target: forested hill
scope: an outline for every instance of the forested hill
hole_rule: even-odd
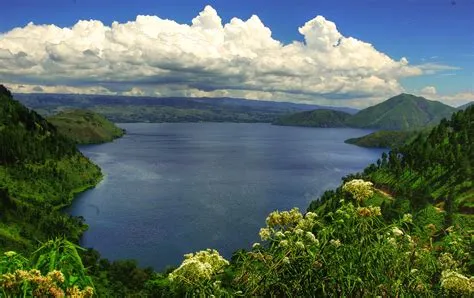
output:
[[[410,192],[418,194],[420,199],[430,201],[442,199],[466,197],[470,202],[462,201],[460,207],[465,203],[473,206],[474,196],[473,188],[474,178],[474,105],[453,115],[450,120],[443,119],[431,132],[426,138],[421,135],[411,143],[403,147],[399,150],[390,152],[387,160],[381,163],[380,168],[369,175],[377,182],[383,182],[397,193]]]
[[[449,118],[456,109],[437,101],[433,101],[420,97],[409,94],[400,94],[383,102],[360,111],[348,120],[347,124],[352,127],[388,129],[390,130],[409,129],[418,128],[429,125],[435,125],[444,118]]]
[[[427,134],[430,132],[431,128],[430,127],[420,130],[402,130],[398,131],[390,130],[380,130],[361,137],[347,139],[344,143],[352,144],[363,147],[374,148],[392,148],[390,149],[398,148],[404,145],[413,141],[420,133]]]
[[[472,219],[474,210],[474,105],[463,111],[456,112],[449,120],[443,119],[440,124],[433,128],[429,134],[420,134],[415,140],[400,148],[383,155],[376,165],[374,164],[365,169],[363,176],[382,188],[395,195],[409,199],[411,206],[423,208],[428,205],[433,205],[443,210],[451,223],[453,221],[466,228],[474,229],[474,223]]]
[[[14,247],[24,250],[31,249],[37,240],[45,240],[55,235],[65,235],[72,239],[77,239],[84,228],[82,224],[76,220],[55,210],[59,207],[69,204],[72,200],[73,194],[95,185],[101,178],[101,173],[99,168],[93,164],[76,149],[74,142],[59,134],[54,126],[35,112],[29,110],[12,98],[11,93],[4,87],[0,85],[0,219],[0,251]]]
[[[324,109],[318,109],[320,110],[307,111],[296,113],[281,117],[274,122],[273,123],[274,125],[291,126],[321,127],[343,127],[347,126],[346,121],[352,116],[349,114],[341,111],[337,111]]]
[[[441,119],[450,117],[457,109],[439,102],[408,94],[400,94],[378,104],[362,110],[353,115],[343,113],[343,112],[332,111],[323,113],[319,111],[298,113],[282,116],[273,123],[280,125],[307,126],[324,127],[342,127],[367,128],[391,130],[398,130],[417,129],[428,126],[436,125]]]
[[[87,110],[74,109],[72,110],[63,111],[55,115],[48,117],[47,120],[55,126],[61,135],[65,136],[78,144],[93,144],[109,142],[124,135],[124,130],[120,128],[103,116],[97,113]]]

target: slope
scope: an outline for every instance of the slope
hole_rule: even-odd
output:
[[[273,123],[274,125],[293,126],[322,127],[345,127],[347,119],[348,119],[352,116],[347,113],[339,111],[320,109],[321,110],[308,111],[297,113],[292,114],[280,117]]]
[[[78,144],[83,144],[100,143],[109,142],[124,135],[124,130],[121,129],[101,115],[87,110],[70,110],[61,112],[53,116],[48,117],[47,120],[57,128],[60,134],[72,140]]]
[[[450,117],[452,113],[456,111],[456,109],[436,101],[431,101],[424,98],[408,94],[401,94],[383,102],[360,111],[347,121],[348,126],[363,128],[375,128],[391,130],[409,129],[421,127],[432,124],[437,124],[443,118]]]
[[[73,142],[59,134],[54,126],[35,112],[29,110],[13,99],[11,93],[0,84],[0,236],[0,251],[15,247],[21,250],[30,249],[35,242],[45,240],[56,235],[64,235],[76,241],[85,228],[81,220],[75,219],[56,210],[63,206],[69,204],[72,200],[74,194],[95,185],[101,178],[100,169],[92,163],[77,150]]]
[[[345,143],[356,145],[361,147],[374,148],[392,148],[390,149],[398,148],[411,142],[420,134],[423,134],[425,137],[431,131],[432,127],[430,126],[424,129],[412,130],[402,130],[398,131],[388,130],[383,130],[377,131],[361,137],[356,138],[352,138],[345,140]]]

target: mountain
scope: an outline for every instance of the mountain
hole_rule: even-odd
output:
[[[309,112],[295,113],[279,117],[274,123],[281,125],[309,126],[322,127],[343,127],[366,128],[393,130],[414,129],[436,124],[442,119],[450,116],[456,109],[436,101],[431,101],[422,97],[406,94],[401,94],[383,102],[360,111],[353,115],[341,112],[322,110],[316,110],[315,113]]]
[[[343,127],[347,126],[346,122],[351,116],[350,114],[340,111],[329,110],[323,109],[318,110],[301,112],[288,115],[280,117],[273,123],[274,125],[293,126],[320,127]]]
[[[373,128],[391,130],[410,129],[436,124],[443,118],[448,118],[457,110],[440,102],[427,100],[427,99],[408,94],[401,94],[383,102],[360,111],[347,121],[347,125],[351,127],[366,128]]]
[[[252,100],[233,98],[194,98],[172,97],[165,98],[145,97],[98,95],[58,94],[15,94],[17,98],[28,107],[34,109],[43,115],[51,115],[66,109],[87,109],[101,114],[113,122],[264,122],[271,123],[281,116],[286,114],[323,108],[328,109],[345,111],[354,114],[357,110],[349,108],[326,107],[315,105],[257,100]]]
[[[77,241],[86,227],[82,221],[62,213],[58,209],[71,203],[74,194],[94,186],[102,177],[101,170],[80,153],[73,142],[59,133],[56,127],[34,111],[28,109],[14,99],[11,94],[4,86],[0,85],[0,251],[14,248],[20,251],[31,250],[38,241],[44,241],[61,235]]]
[[[463,110],[470,106],[474,105],[474,101],[470,101],[472,102],[469,102],[465,104],[458,107],[456,108],[459,110]]]
[[[58,132],[72,140],[78,144],[83,144],[100,143],[109,142],[124,135],[124,130],[118,127],[101,115],[87,110],[68,110],[46,118],[47,120],[57,128]]]

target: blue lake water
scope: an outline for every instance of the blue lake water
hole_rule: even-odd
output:
[[[257,241],[259,228],[264,226],[266,216],[273,210],[287,210],[298,206],[303,212],[310,202],[327,190],[339,186],[341,177],[347,174],[359,171],[378,158],[383,150],[362,148],[344,143],[344,139],[365,135],[371,131],[356,129],[327,129],[274,126],[267,124],[201,123],[170,123],[158,124],[141,123],[137,124],[119,124],[129,132],[122,138],[111,143],[81,147],[81,151],[102,168],[106,178],[95,188],[79,195],[67,212],[83,216],[90,227],[82,239],[82,245],[95,248],[105,257],[112,260],[130,258],[137,259],[142,266],[152,266],[159,271],[168,265],[177,265],[181,262],[183,254],[208,248],[216,248],[227,258],[238,248],[248,248]]]

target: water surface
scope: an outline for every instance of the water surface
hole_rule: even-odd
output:
[[[305,210],[310,201],[321,195],[323,191],[338,186],[342,176],[361,170],[380,156],[382,150],[362,148],[342,143],[345,139],[364,135],[371,131],[356,129],[327,129],[273,126],[265,124],[199,123],[139,124],[119,124],[129,132],[122,138],[111,143],[81,147],[81,151],[101,167],[106,178],[95,188],[80,195],[69,210],[70,214],[83,216],[90,227],[83,237],[82,245],[95,248],[105,257],[113,259],[136,258],[142,266],[152,266],[159,271],[167,265],[176,265],[181,262],[183,254],[207,248],[216,248],[228,259],[237,248],[249,248],[253,242],[258,241],[258,231],[265,223],[266,216],[273,210],[286,210],[295,207]]]

